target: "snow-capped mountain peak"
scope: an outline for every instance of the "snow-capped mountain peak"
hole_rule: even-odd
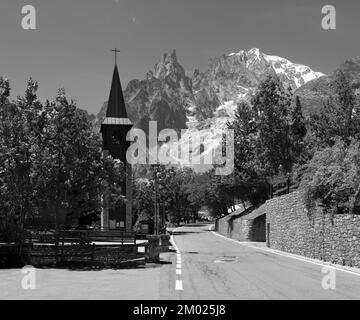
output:
[[[247,68],[251,71],[257,71],[261,70],[265,71],[270,68],[279,76],[283,82],[289,85],[295,90],[309,81],[325,75],[320,72],[313,71],[310,67],[300,64],[296,64],[285,58],[277,56],[269,55],[261,52],[259,48],[253,48],[247,51],[241,50],[236,53],[231,53],[226,56],[231,58],[237,57],[239,60],[244,62]]]
[[[259,49],[260,48],[253,48],[249,50],[248,53],[249,55],[253,55],[254,56],[260,60],[261,58],[261,53]]]
[[[297,64],[293,63],[287,59],[281,57],[263,54],[266,61],[271,64],[277,75],[285,75],[288,78],[293,78],[294,81],[297,88],[314,79],[316,79],[324,75],[323,73],[314,71],[309,67],[301,64]]]

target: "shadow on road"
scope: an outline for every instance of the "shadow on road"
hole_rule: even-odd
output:
[[[206,226],[212,223],[210,222],[204,222],[199,223],[192,223],[184,225],[182,226],[185,227],[199,227]]]
[[[201,233],[205,231],[211,231],[207,228],[203,229],[199,229],[199,227],[209,226],[209,223],[197,223],[195,224],[188,224],[180,226],[180,227],[184,227],[189,229],[192,228],[197,228],[196,231],[188,230],[175,230],[177,229],[171,231],[172,235],[178,235],[193,234],[197,234]]]
[[[45,265],[37,266],[38,269],[55,269],[71,271],[91,271],[114,270],[137,269],[144,269],[161,267],[163,265],[172,264],[172,261],[161,260],[156,263],[144,263],[144,261],[130,261],[122,262],[114,264],[106,265],[101,264],[95,265],[94,264],[90,265],[85,263],[80,263],[82,262],[77,263],[75,262],[56,265],[50,264],[52,265]]]
[[[202,232],[199,231],[176,231],[171,233],[174,235],[178,235],[191,234],[197,234]]]

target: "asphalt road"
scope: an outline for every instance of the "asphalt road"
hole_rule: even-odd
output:
[[[325,290],[322,286],[324,275],[322,271],[323,266],[269,252],[265,247],[252,248],[219,236],[208,230],[210,225],[190,225],[175,229],[173,237],[176,251],[161,254],[161,264],[148,264],[139,268],[119,269],[83,270],[53,269],[36,269],[36,288],[32,290],[24,290],[22,283],[25,275],[18,269],[0,270],[0,299],[123,299],[136,300],[181,299],[194,300],[209,299],[213,300],[232,299],[360,299],[360,274],[354,274],[335,269],[336,288]]]
[[[360,299],[360,274],[356,275],[339,270],[335,270],[335,289],[324,289],[322,285],[324,276],[328,275],[329,271],[322,273],[323,266],[266,251],[246,246],[220,237],[209,230],[209,225],[194,225],[181,227],[175,230],[173,238],[179,253],[172,256],[172,268],[166,271],[175,275],[162,276],[170,281],[167,290],[172,286],[176,288],[169,292],[171,299],[214,299],[218,300],[225,299]],[[165,298],[166,294],[161,294]]]

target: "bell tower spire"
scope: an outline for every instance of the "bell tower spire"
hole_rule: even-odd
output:
[[[116,48],[112,52],[115,52],[115,63],[112,80],[110,93],[108,101],[108,106],[106,114],[106,118],[110,118],[110,119],[114,118],[127,119],[126,122],[128,122],[127,112],[122,89],[117,63],[117,53],[121,51]],[[122,119],[121,123],[125,122]]]

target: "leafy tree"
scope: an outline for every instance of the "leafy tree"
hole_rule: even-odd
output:
[[[235,116],[234,121],[228,124],[229,128],[234,130],[235,150],[235,168],[234,187],[232,191],[233,196],[242,201],[245,208],[245,203],[249,202],[255,205],[265,201],[268,195],[269,185],[267,181],[273,177],[281,174],[281,169],[286,172],[291,172],[294,163],[303,151],[303,139],[306,133],[306,129],[302,114],[300,100],[296,99],[295,107],[291,110],[292,94],[291,90],[284,90],[278,78],[270,76],[260,84],[257,92],[252,101],[253,106],[243,102],[239,104]]]
[[[120,192],[114,192],[113,187],[118,191],[122,176],[122,166],[108,156],[102,156],[100,137],[94,132],[85,112],[77,108],[73,101],[68,102],[64,90],[60,89],[55,101],[46,105],[48,117],[48,124],[44,138],[42,157],[39,163],[44,170],[38,171],[41,183],[39,187],[43,196],[41,197],[43,205],[54,204],[54,216],[55,228],[59,227],[59,215],[61,210],[65,210],[68,221],[64,221],[67,225],[77,221],[80,216],[100,214],[101,209],[101,200],[100,195],[104,190],[104,181],[111,195],[110,200],[111,204],[118,202],[122,199],[114,199],[114,194],[120,195]]]
[[[15,149],[11,147],[10,142],[16,142],[15,132],[17,132],[16,127],[21,128],[21,122],[18,126],[14,124],[15,120],[19,121],[18,113],[14,105],[9,104],[10,86],[9,81],[1,77],[0,80],[0,195],[0,207],[1,237],[3,241],[12,241],[18,232],[16,223],[15,222],[19,215],[18,212],[18,202],[16,198],[16,186],[14,183],[14,160]]]
[[[10,85],[9,80],[2,77],[0,77],[0,102],[2,105],[2,107],[5,107],[5,104],[8,103],[8,99],[10,95]]]
[[[331,214],[342,213],[360,213],[360,145],[359,141],[351,140],[349,146],[343,141],[339,137],[333,146],[316,152],[312,160],[308,163],[307,168],[300,186],[303,192],[307,205],[310,212],[318,202],[324,207],[325,211]]]
[[[219,217],[228,214],[228,208],[234,205],[234,195],[233,191],[234,185],[234,181],[233,176],[220,176],[214,175],[214,171],[210,171],[205,174],[208,176],[208,182],[204,189],[206,190],[205,197],[205,203],[209,210],[212,217]]]
[[[348,143],[352,137],[360,139],[360,108],[358,100],[355,93],[356,86],[352,85],[346,76],[343,71],[339,71],[336,75],[331,85],[335,93],[328,101],[319,113],[311,114],[310,123],[310,128],[315,140],[313,144],[320,147],[333,146],[338,137],[339,137]]]
[[[193,173],[192,169],[187,167],[181,168],[170,167],[168,168],[160,167],[158,173],[157,173],[160,190],[162,190],[163,197],[162,201],[168,205],[169,212],[170,216],[169,217],[171,222],[175,222],[178,226],[181,222],[187,215],[187,211],[189,206],[187,190],[187,184],[191,181]]]
[[[134,201],[133,202],[133,207],[134,213],[138,222],[142,220],[153,220],[154,216],[154,185],[152,180],[144,179],[146,178],[137,179],[134,183],[133,188],[134,191],[133,196]]]
[[[190,214],[195,222],[198,216],[198,212],[205,204],[206,188],[205,188],[208,182],[208,178],[203,174],[197,174],[193,172],[191,177],[185,186],[185,190],[184,190],[187,195],[187,200],[189,208]]]
[[[94,132],[85,112],[77,108],[75,104],[67,101],[64,90],[60,90],[55,102],[47,101],[45,105],[41,104],[37,98],[38,83],[29,79],[24,97],[20,97],[14,102],[9,101],[10,86],[7,80],[0,78],[0,224],[2,239],[21,242],[27,225],[33,225],[35,217],[41,216],[46,212],[54,212],[54,224],[57,229],[60,225],[59,218],[63,213],[67,220],[67,224],[79,221],[80,218],[89,217],[93,218],[83,220],[89,222],[93,219],[98,218],[100,212],[101,196],[105,189],[111,190],[110,205],[122,200],[119,196],[120,184],[124,176],[122,163],[102,154],[100,136]]]
[[[36,182],[34,175],[34,159],[39,156],[39,144],[42,128],[42,107],[36,96],[37,84],[31,78],[28,82],[24,98],[19,97],[15,103],[9,103],[8,98],[10,87],[8,81],[1,80],[1,89],[2,95],[0,99],[2,103],[0,111],[0,145],[1,181],[2,215],[6,223],[5,228],[14,231],[10,236],[21,242],[26,219],[33,215],[35,210],[36,204],[34,193]]]
[[[134,206],[138,219],[142,219],[149,220],[154,218],[155,184],[155,174],[157,181],[157,196],[158,202],[168,213],[170,221],[173,223],[179,224],[182,220],[186,218],[190,210],[195,210],[195,204],[190,201],[195,201],[195,198],[191,198],[189,192],[191,192],[192,188],[190,184],[194,176],[192,169],[188,168],[180,168],[159,166],[157,167],[152,167],[146,178],[137,179],[135,183],[135,202]]]

